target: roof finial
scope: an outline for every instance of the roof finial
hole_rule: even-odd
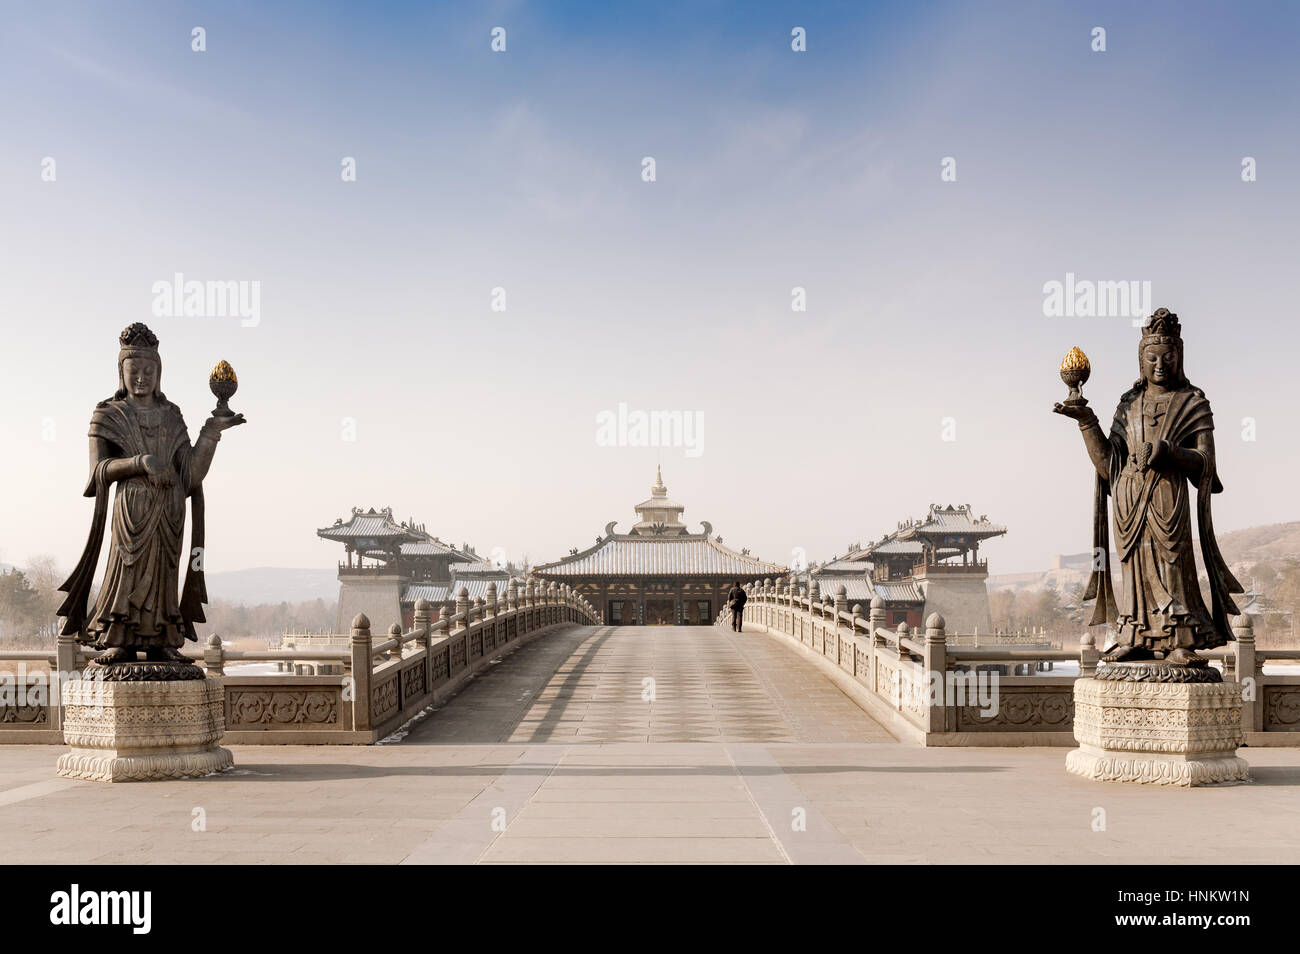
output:
[[[656,482],[652,489],[652,494],[656,496],[666,496],[666,487],[662,481],[661,465],[657,465]]]

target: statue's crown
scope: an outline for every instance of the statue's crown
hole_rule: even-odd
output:
[[[1155,310],[1142,326],[1142,337],[1158,337],[1181,338],[1181,327],[1178,316],[1164,307]]]
[[[130,325],[122,331],[119,340],[122,348],[137,350],[157,350],[158,342],[156,335],[143,323],[137,322]]]

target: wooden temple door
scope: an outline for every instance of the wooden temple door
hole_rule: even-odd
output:
[[[676,602],[671,599],[646,599],[645,604],[645,625],[676,625]]]

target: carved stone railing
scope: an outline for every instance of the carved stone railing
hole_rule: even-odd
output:
[[[80,649],[71,636],[59,636],[54,653],[46,650],[11,651],[0,653],[0,660],[6,668],[0,688],[0,743],[63,744],[62,710],[59,704],[59,681],[56,673],[76,671],[92,654]]]
[[[985,637],[978,648],[955,645],[940,614],[931,614],[923,632],[913,632],[905,623],[887,630],[883,603],[878,596],[865,617],[858,605],[848,608],[843,585],[832,599],[823,600],[816,581],[807,589],[769,580],[746,586],[745,623],[790,642],[811,658],[853,699],[900,739],[933,746],[1073,745],[1073,673],[1044,674],[1057,662],[1077,662],[1080,676],[1095,673],[1100,655],[1091,635],[1084,635],[1078,651],[1056,650],[1047,644],[987,646]],[[1242,615],[1233,619],[1234,642],[1226,649],[1203,653],[1223,664],[1226,678],[1243,682],[1243,728],[1247,745],[1300,745],[1300,669],[1296,675],[1265,674],[1264,662],[1300,659],[1300,651],[1256,651],[1251,618]],[[725,608],[716,625],[730,625],[731,611]]]
[[[413,629],[406,633],[395,623],[384,640],[375,642],[365,615],[355,617],[347,648],[308,648],[242,651],[226,649],[217,635],[210,638],[198,662],[210,676],[222,677],[225,695],[226,744],[368,744],[387,737],[420,712],[451,695],[495,657],[560,626],[599,624],[602,618],[592,605],[566,585],[529,583],[522,589],[511,579],[505,598],[498,599],[494,583],[488,585],[487,598],[470,601],[463,586],[452,611],[444,609],[436,620],[434,606],[423,599],[416,603]],[[0,653],[0,661],[32,666],[21,686],[14,685],[12,704],[0,696],[0,743],[63,743],[56,673],[79,673],[92,655],[68,637],[60,637],[56,653],[38,651]],[[338,669],[330,674],[307,675],[290,672],[258,675],[239,673],[243,664],[268,662],[285,667],[317,662]]]
[[[1300,661],[1300,650],[1256,650],[1251,618],[1247,615],[1235,617],[1233,623],[1234,642],[1230,643],[1228,651],[1220,650],[1203,655],[1220,656],[1223,660],[1226,678],[1236,679],[1243,684],[1243,699],[1242,712],[1244,741],[1247,746],[1300,746],[1300,667],[1286,666],[1290,673],[1265,673],[1265,667],[1268,662]]]

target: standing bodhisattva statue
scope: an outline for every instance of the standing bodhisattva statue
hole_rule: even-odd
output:
[[[1071,387],[1071,396],[1053,410],[1077,421],[1097,474],[1094,508],[1094,568],[1084,598],[1097,600],[1090,625],[1111,624],[1117,628],[1116,644],[1107,647],[1101,659],[1108,662],[1152,660],[1158,652],[1173,666],[1204,666],[1208,662],[1194,650],[1221,646],[1232,638],[1227,617],[1239,613],[1231,594],[1244,592],[1226,565],[1216,544],[1211,519],[1211,495],[1223,489],[1216,472],[1212,414],[1208,399],[1184,377],[1181,329],[1177,315],[1160,307],[1144,322],[1139,349],[1140,380],[1121,397],[1108,435],[1077,390],[1090,371],[1084,354],[1073,348],[1062,364],[1062,377]],[[1196,486],[1196,510],[1202,555],[1209,581],[1211,605],[1208,610],[1201,594],[1192,541],[1192,508],[1189,482]],[[1114,505],[1115,550],[1122,565],[1118,601],[1112,589],[1106,496]]]
[[[153,662],[189,663],[180,650],[186,639],[196,640],[194,624],[205,620],[202,608],[207,599],[203,575],[204,517],[202,486],[222,431],[246,421],[224,407],[235,386],[234,372],[222,361],[209,384],[222,399],[215,414],[205,422],[193,446],[180,411],[160,390],[161,368],[157,337],[142,323],[134,323],[121,333],[118,361],[119,390],[94,408],[89,431],[91,476],[84,495],[96,498],[89,539],[77,568],[60,589],[68,595],[58,612],[65,618],[64,634],[77,634],[79,641],[105,651],[92,662],[103,665],[133,662],[141,650]],[[107,568],[95,605],[87,618],[88,596],[102,545],[110,488],[118,484],[111,515],[112,536]],[[177,599],[187,497],[191,502],[191,553],[183,592]]]

